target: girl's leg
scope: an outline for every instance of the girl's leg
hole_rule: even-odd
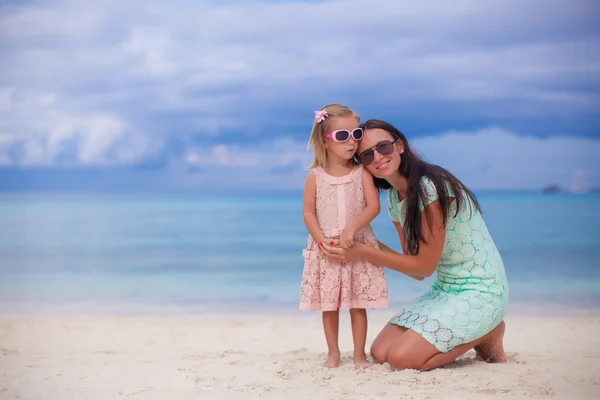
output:
[[[352,308],[350,312],[352,331],[354,346],[354,352],[353,357],[355,366],[364,368],[368,366],[368,362],[366,357],[365,350],[367,330],[367,314],[365,309]]]
[[[323,324],[328,350],[328,356],[327,360],[324,364],[325,367],[332,368],[338,367],[340,363],[340,352],[338,343],[339,329],[339,310],[334,311],[324,311],[322,315]]]

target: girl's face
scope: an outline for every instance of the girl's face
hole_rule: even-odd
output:
[[[364,136],[358,145],[358,155],[361,162],[374,177],[385,179],[398,172],[401,160],[400,156],[404,151],[404,146],[401,140],[395,141],[394,137],[388,132],[382,129],[369,129],[364,131]]]
[[[351,134],[347,141],[343,142],[336,141],[332,138],[325,137],[325,147],[327,150],[329,157],[333,156],[345,160],[349,160],[353,158],[358,148],[359,141],[355,140],[355,136],[359,136],[359,131],[355,131],[359,126],[359,122],[352,114],[347,116],[342,116],[332,117],[328,119],[328,130],[327,135],[339,130],[345,130],[351,133]]]

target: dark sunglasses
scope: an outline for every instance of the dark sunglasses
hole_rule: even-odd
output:
[[[337,142],[344,142],[348,141],[351,136],[355,141],[360,141],[363,136],[363,131],[361,128],[357,128],[351,131],[345,130],[337,130],[325,135],[328,138],[330,138]]]
[[[374,152],[376,151],[382,155],[385,156],[392,154],[394,150],[394,143],[399,139],[395,139],[397,140],[391,141],[387,140],[381,141],[374,146],[370,148],[365,150],[358,155],[359,160],[364,166],[368,166],[373,162],[374,158]]]

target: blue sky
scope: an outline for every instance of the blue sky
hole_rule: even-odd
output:
[[[311,154],[305,150],[314,110],[329,102],[341,102],[357,110],[363,119],[383,118],[401,129],[426,159],[449,169],[475,189],[536,189],[553,182],[567,187],[581,179],[592,187],[600,184],[600,6],[595,1],[514,0],[463,1],[171,1],[62,1],[9,1],[0,6],[0,48],[5,56],[0,74],[0,191],[70,190],[132,191],[204,190],[216,188],[269,189],[301,189]]]

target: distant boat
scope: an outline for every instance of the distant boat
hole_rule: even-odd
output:
[[[560,187],[558,185],[554,184],[550,185],[545,186],[542,190],[542,193],[547,194],[553,194],[560,193],[561,191]]]

